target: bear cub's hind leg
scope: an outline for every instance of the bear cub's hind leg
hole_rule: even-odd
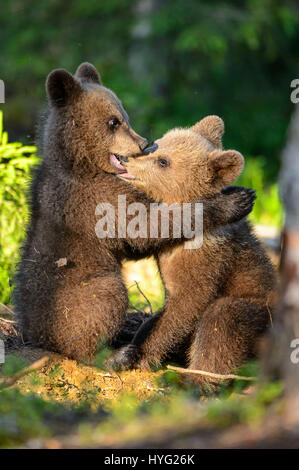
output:
[[[265,331],[270,321],[270,316],[268,308],[263,299],[259,299],[222,297],[218,299],[209,306],[202,315],[189,352],[190,359],[189,368],[220,374],[230,374],[236,368],[248,360],[253,357],[253,351],[257,351],[258,341]],[[215,389],[217,385],[217,380],[199,375],[191,375],[187,377],[193,382],[201,386],[207,386],[211,389]]]
[[[82,282],[71,289],[69,285],[63,286],[57,292],[57,298],[53,316],[50,316],[47,322],[47,332],[46,336],[50,343],[49,348],[74,359],[81,361],[91,362],[97,349],[98,345],[101,340],[111,341],[120,329],[125,319],[126,310],[128,305],[127,292],[121,278],[111,275],[112,276],[94,277],[86,282]]]

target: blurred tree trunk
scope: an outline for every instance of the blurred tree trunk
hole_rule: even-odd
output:
[[[132,45],[130,49],[129,60],[130,67],[134,78],[138,81],[151,77],[158,77],[157,66],[160,62],[159,58],[161,51],[157,51],[149,40],[152,32],[151,16],[164,2],[164,0],[137,0],[134,6],[135,24],[132,30]]]
[[[163,97],[167,94],[168,72],[168,57],[164,42],[152,38],[152,17],[155,13],[163,4],[165,0],[137,0],[134,6],[135,23],[132,32],[132,39],[128,57],[129,67],[133,78],[137,85],[143,87],[145,96],[151,96],[154,108],[157,112],[157,100],[159,103],[159,98]],[[134,116],[139,122],[143,123],[142,110],[138,116]],[[151,139],[154,136],[147,136]]]
[[[282,157],[281,182],[281,192],[284,204],[286,216],[283,238],[283,245],[280,269],[281,284],[280,289],[280,303],[274,319],[274,326],[269,341],[265,359],[265,374],[267,378],[276,378],[282,380],[285,384],[286,407],[284,417],[284,424],[288,426],[299,426],[299,106],[296,106],[289,128],[287,142]]]
[[[132,31],[132,45],[130,49],[129,62],[133,77],[137,81],[141,81],[147,78],[150,71],[149,68],[152,51],[148,44],[147,40],[151,33],[151,27],[150,16],[155,8],[156,0],[138,0],[134,6],[135,18],[136,18],[135,25]]]

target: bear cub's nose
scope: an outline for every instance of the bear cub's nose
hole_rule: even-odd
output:
[[[142,155],[149,155],[151,153],[155,152],[158,148],[158,144],[154,142],[150,144],[143,150],[143,151]]]

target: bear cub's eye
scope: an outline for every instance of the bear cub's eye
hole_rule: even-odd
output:
[[[167,158],[159,158],[158,161],[158,165],[163,168],[170,166],[170,162],[169,161]]]
[[[121,124],[121,123],[118,118],[114,117],[113,117],[109,120],[108,124],[110,129],[113,130],[117,129]]]

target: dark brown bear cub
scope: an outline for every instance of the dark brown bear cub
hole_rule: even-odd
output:
[[[272,265],[245,219],[236,223],[208,231],[204,234],[202,247],[198,249],[185,249],[184,244],[174,247],[166,247],[159,253],[158,262],[166,291],[166,301],[162,312],[141,327],[132,344],[140,349],[134,352],[134,347],[128,348],[127,356],[119,354],[119,365],[125,367],[131,366],[148,368],[154,364],[161,364],[169,354],[177,349],[189,338],[189,367],[222,374],[228,373],[254,355],[257,341],[265,331],[270,319],[276,284],[276,277]],[[125,163],[128,174],[120,175],[133,185],[157,201],[180,204],[207,197],[214,197],[228,184],[235,180],[243,168],[243,157],[239,152],[232,150],[222,151],[221,140],[224,129],[223,121],[216,116],[209,116],[189,129],[175,129],[170,131],[161,139],[157,141],[158,149],[149,155]],[[202,377],[195,379],[202,384],[206,379]],[[138,360],[133,358],[137,352]]]
[[[133,238],[98,238],[95,231],[97,220],[95,213],[97,205],[102,202],[110,203],[117,210],[118,195],[125,195],[128,204],[138,201],[148,207],[150,199],[115,176],[125,170],[119,159],[140,154],[147,145],[147,140],[136,134],[130,126],[127,114],[115,94],[103,86],[95,68],[89,64],[82,64],[74,76],[64,70],[54,70],[47,79],[47,92],[49,99],[49,109],[43,133],[42,161],[34,176],[31,192],[31,219],[16,281],[15,296],[15,305],[20,327],[25,341],[40,347],[58,352],[79,360],[91,360],[101,337],[111,341],[120,330],[124,321],[128,302],[127,293],[121,274],[121,263],[124,258],[137,258],[156,253],[159,248],[170,245],[179,240],[171,240],[171,231],[168,239]],[[207,201],[207,225],[216,225],[239,219],[252,208],[250,200],[245,192],[219,196],[219,200]],[[240,207],[240,201],[246,205]]]

